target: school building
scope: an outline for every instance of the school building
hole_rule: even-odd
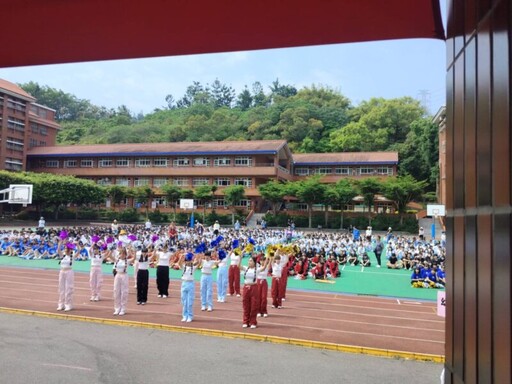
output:
[[[129,187],[148,186],[154,190],[156,196],[147,204],[152,208],[168,208],[161,186],[171,184],[187,189],[192,189],[205,185],[218,185],[213,201],[208,207],[215,209],[227,207],[223,196],[223,188],[233,185],[241,185],[245,187],[245,198],[238,203],[238,207],[257,212],[267,211],[268,207],[262,199],[257,187],[271,180],[290,181],[299,180],[311,175],[320,175],[320,181],[324,183],[334,183],[344,177],[358,178],[374,176],[385,177],[397,174],[398,152],[306,154],[292,154],[285,140],[194,142],[52,146],[31,148],[27,155],[27,170],[34,172],[56,173],[64,175],[71,175],[91,180],[100,185],[117,185]],[[127,198],[120,206],[133,206],[134,202]],[[202,207],[202,201],[195,201],[196,207]]]

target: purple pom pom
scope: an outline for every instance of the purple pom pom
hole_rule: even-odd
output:
[[[68,237],[68,233],[66,231],[62,230],[59,235],[59,238],[62,240],[66,239]]]
[[[151,238],[152,243],[153,242],[156,242],[159,238],[159,236],[157,235],[153,235]]]
[[[113,237],[108,237],[106,240],[107,243],[109,244],[113,243],[114,239]]]
[[[137,239],[136,235],[132,234],[131,234],[127,236],[129,240],[133,241],[137,240]]]
[[[100,237],[96,235],[92,236],[91,239],[92,243],[97,243],[100,239]]]
[[[72,250],[76,249],[76,245],[72,243],[67,243],[66,246],[67,248]]]

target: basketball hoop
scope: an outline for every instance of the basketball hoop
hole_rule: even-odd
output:
[[[33,189],[33,185],[29,184],[25,185],[21,184],[11,184],[7,189],[0,190],[1,198],[0,203],[17,204],[21,204],[25,207],[32,202]]]

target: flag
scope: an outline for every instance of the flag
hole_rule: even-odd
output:
[[[194,228],[194,214],[192,211],[190,219],[190,227],[193,228]]]

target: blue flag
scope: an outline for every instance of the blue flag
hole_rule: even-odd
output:
[[[190,219],[190,227],[193,228],[194,228],[194,214],[192,211]]]

